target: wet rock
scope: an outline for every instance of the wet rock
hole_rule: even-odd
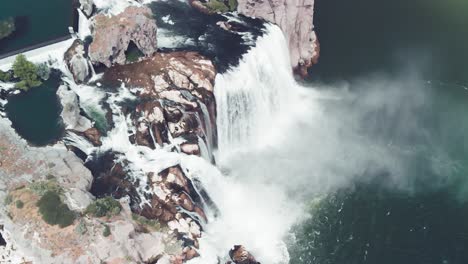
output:
[[[71,47],[65,52],[64,58],[68,68],[72,74],[74,79],[78,83],[82,83],[90,77],[91,72],[89,62],[85,54],[85,50],[84,45],[81,41],[77,39],[73,43]]]
[[[257,262],[251,253],[247,251],[245,247],[240,245],[236,245],[233,249],[230,250],[229,255],[234,263],[237,264],[260,264],[260,262]]]
[[[171,53],[159,53],[148,59],[127,65],[117,66],[108,69],[103,76],[104,81],[115,86],[120,86],[120,82],[124,82],[126,87],[133,91],[144,100],[137,108],[136,112],[133,116],[134,124],[137,129],[136,138],[137,144],[153,148],[174,143],[174,139],[179,139],[179,147],[182,152],[195,155],[201,155],[199,141],[203,140],[205,145],[211,147],[215,145],[216,139],[216,106],[213,92],[214,80],[216,72],[213,65],[210,61],[194,52],[173,52]]]
[[[156,35],[157,31],[156,21],[153,19],[153,15],[151,9],[147,7],[129,6],[122,13],[110,17],[103,14],[96,15],[93,19],[93,41],[89,48],[89,56],[93,63],[101,63],[109,67],[115,64],[123,64],[127,61],[125,53],[131,42],[146,56],[151,56],[157,51],[157,39]]]
[[[161,222],[167,224],[170,229],[175,231],[186,239],[194,243],[201,235],[201,227],[200,222],[206,222],[207,220],[203,208],[202,199],[196,191],[190,179],[186,177],[182,170],[178,165],[167,169],[158,174],[152,174],[148,176],[151,189],[153,194],[150,199],[150,204],[143,207],[140,214],[150,219],[157,219]]]
[[[307,68],[317,62],[319,54],[319,46],[317,37],[314,31],[313,19],[314,11],[314,0],[270,0],[266,1],[262,0],[238,0],[238,11],[242,14],[252,17],[261,18],[278,25],[283,31],[287,39],[289,44],[291,63],[293,67],[299,74],[303,75],[307,74]]]
[[[76,94],[65,85],[61,85],[57,91],[57,95],[59,96],[62,107],[61,117],[67,129],[75,130],[80,132],[84,132],[92,127],[91,121],[85,117],[80,115],[80,111],[78,98]]]

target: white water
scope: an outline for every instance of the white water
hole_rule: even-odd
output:
[[[270,25],[267,28],[268,34],[264,37],[258,39],[256,47],[242,58],[239,67],[217,76],[215,94],[218,107],[218,116],[219,158],[224,159],[226,155],[243,150],[247,146],[254,148],[264,147],[267,145],[276,144],[277,137],[282,136],[278,132],[284,133],[281,129],[290,117],[291,112],[300,110],[299,99],[304,89],[297,84],[292,74],[289,62],[289,54],[287,45],[281,30],[277,27]]]
[[[201,257],[189,262],[198,264],[217,263],[217,258],[226,256],[233,245],[245,245],[261,263],[288,263],[289,256],[284,240],[290,228],[301,216],[301,205],[289,199],[286,189],[273,181],[263,182],[263,175],[238,175],[237,169],[244,165],[230,166],[231,158],[236,157],[242,160],[243,153],[250,153],[278,144],[286,135],[292,117],[300,117],[302,112],[301,97],[305,96],[305,89],[296,83],[291,70],[287,45],[281,30],[277,26],[268,25],[266,35],[257,40],[257,45],[243,57],[238,67],[216,78],[215,94],[217,103],[219,148],[217,154],[218,165],[231,168],[231,175],[222,175],[218,172],[200,172],[196,173],[219,209],[219,217],[211,219],[200,242]],[[198,164],[190,164],[192,169]],[[314,96],[310,91],[307,96]]]

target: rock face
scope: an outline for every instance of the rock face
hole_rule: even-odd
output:
[[[307,75],[307,68],[317,62],[319,54],[319,45],[317,37],[314,31],[313,19],[314,9],[314,0],[238,0],[238,11],[247,16],[261,18],[278,25],[282,30],[287,38],[289,43],[291,63],[296,72],[302,75]]]
[[[153,15],[151,9],[146,7],[129,6],[123,12],[115,16],[107,16],[103,14],[99,14],[93,17],[93,41],[89,48],[89,56],[93,63],[101,63],[109,67],[115,64],[124,64],[126,60],[125,52],[132,41],[140,51],[146,56],[151,56],[157,51],[157,39],[156,35],[157,31],[156,21],[153,19]]]
[[[187,154],[206,155],[210,153],[210,149],[216,144],[216,108],[213,91],[214,80],[216,72],[211,61],[193,52],[174,52],[172,53],[159,53],[147,60],[127,65],[113,67],[104,73],[103,80],[119,87],[121,80],[140,97],[144,99],[136,108],[133,120],[137,131],[135,140],[137,144],[156,148],[172,143],[173,139],[181,139],[180,149]],[[205,157],[210,160],[211,156]]]
[[[66,52],[64,56],[65,61],[69,69],[72,74],[74,79],[76,83],[81,83],[88,79],[90,75],[90,67],[89,62],[85,55],[85,51],[83,43],[79,40],[75,40],[70,48]]]

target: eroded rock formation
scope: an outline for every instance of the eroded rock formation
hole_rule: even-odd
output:
[[[124,54],[132,41],[140,51],[146,56],[151,56],[157,51],[157,27],[151,9],[143,6],[139,7],[135,6],[129,6],[121,13],[114,16],[108,16],[103,14],[99,14],[93,17],[93,41],[89,48],[89,56],[93,63],[101,63],[109,67],[115,64],[124,64],[126,61],[126,54]]]
[[[238,11],[247,16],[261,18],[276,24],[281,28],[288,40],[290,51],[290,57],[293,68],[301,75],[307,75],[307,69],[317,62],[319,54],[319,45],[317,37],[314,31],[313,19],[314,11],[314,0],[238,0]]]
[[[127,65],[113,67],[106,72],[103,77],[104,82],[108,82],[115,85],[119,85],[121,81],[143,99],[136,109],[133,120],[137,129],[136,138],[136,144],[157,148],[170,143],[172,139],[177,138],[181,139],[181,151],[189,154],[206,155],[210,148],[216,144],[216,108],[213,91],[214,80],[216,72],[211,61],[193,52],[175,52],[171,53],[159,53],[147,60]],[[210,155],[204,158],[211,159]]]

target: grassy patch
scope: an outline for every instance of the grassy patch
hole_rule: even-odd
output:
[[[51,225],[58,225],[62,228],[71,225],[75,221],[75,216],[74,212],[69,209],[67,205],[62,202],[59,193],[52,191],[47,191],[40,199],[37,203],[37,205],[44,221]]]
[[[97,199],[86,208],[85,213],[96,217],[105,217],[103,216],[111,217],[111,216],[119,214],[122,208],[119,202],[113,198],[109,196],[108,197]]]

